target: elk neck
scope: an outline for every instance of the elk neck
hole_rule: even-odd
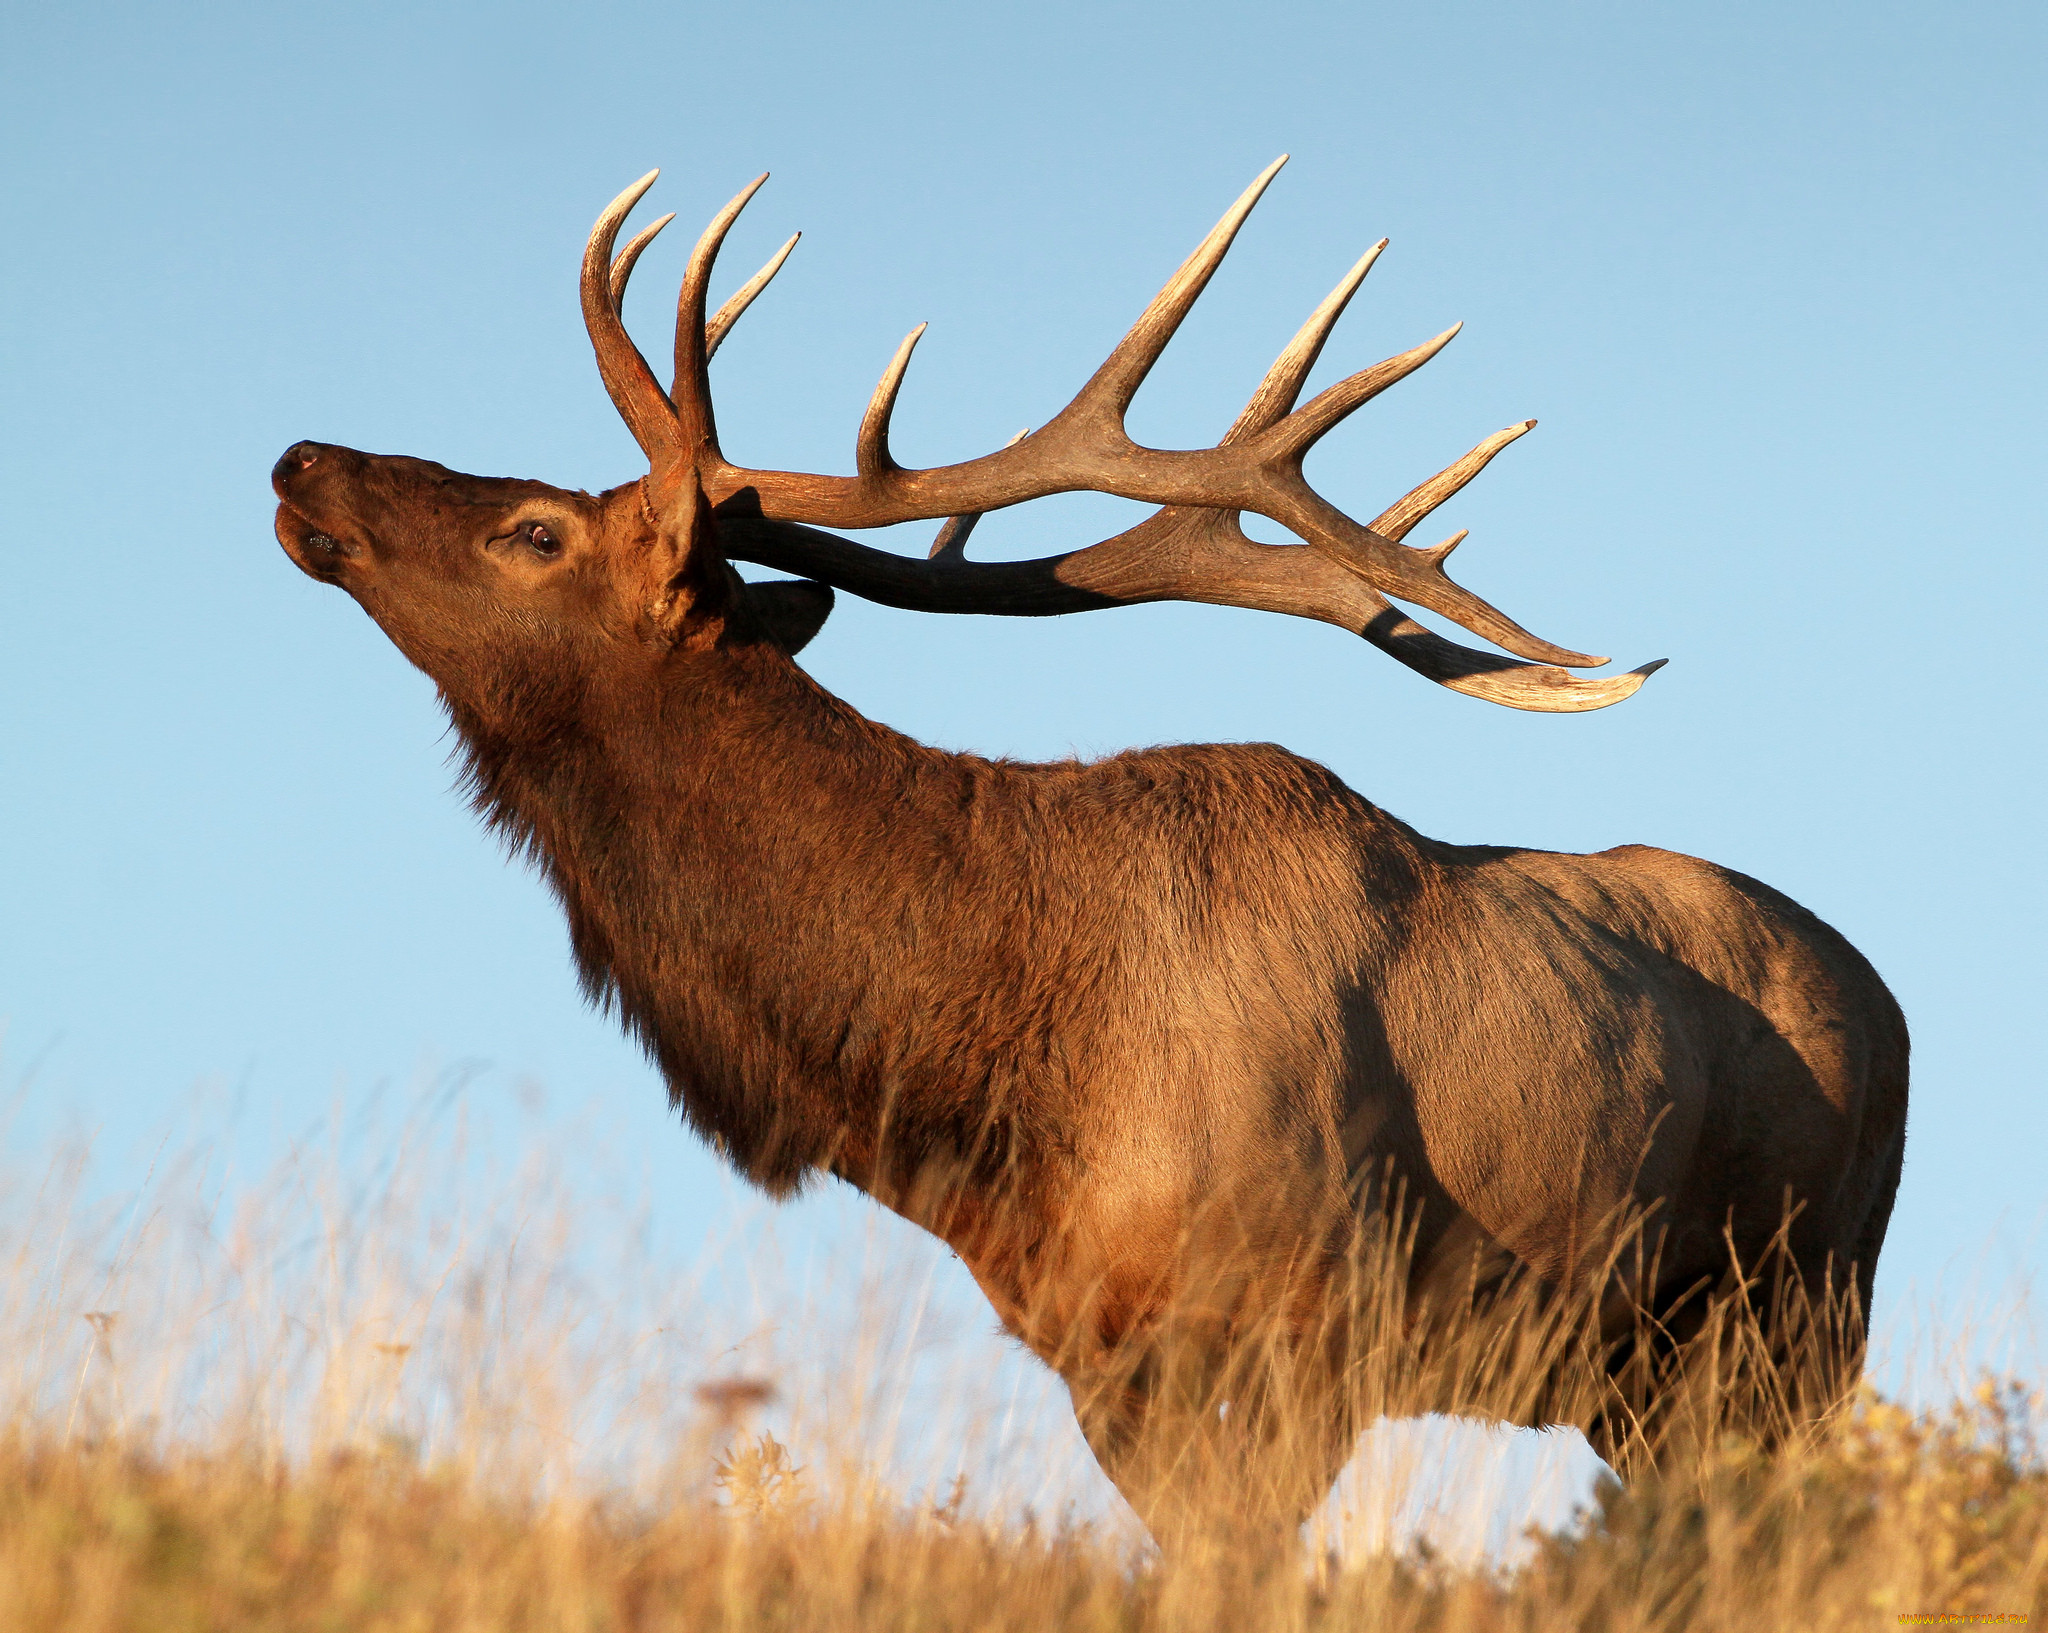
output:
[[[1014,1194],[1020,1150],[1046,1148],[1016,1125],[1046,1120],[1023,1096],[1015,1065],[997,1066],[1007,1028],[997,1006],[1019,961],[995,926],[1015,927],[1021,863],[1013,842],[976,807],[1002,804],[1025,769],[928,748],[865,717],[818,686],[771,642],[742,642],[671,654],[655,686],[590,684],[550,699],[558,718],[509,741],[452,703],[479,811],[537,864],[566,909],[586,995],[619,1014],[665,1074],[673,1104],[752,1181],[784,1194],[825,1168],[938,1229],[907,1194],[945,1170],[950,1194],[1002,1175]]]

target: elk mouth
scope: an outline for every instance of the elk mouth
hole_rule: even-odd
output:
[[[275,519],[275,533],[286,554],[300,569],[321,582],[338,585],[344,565],[360,554],[361,545],[326,530],[287,502],[280,502]]]

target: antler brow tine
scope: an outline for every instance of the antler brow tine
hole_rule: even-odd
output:
[[[680,448],[674,411],[621,322],[613,292],[612,251],[620,226],[660,174],[654,169],[619,194],[598,218],[586,243],[580,278],[580,297],[585,322],[602,380],[610,397],[652,465],[660,466],[672,460]]]

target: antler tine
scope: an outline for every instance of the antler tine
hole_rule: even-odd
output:
[[[984,512],[969,512],[950,517],[943,522],[928,551],[928,561],[965,561],[965,546]]]
[[[1467,535],[1463,531],[1429,549],[1407,549],[1398,542],[1425,516],[1469,482],[1505,446],[1533,427],[1533,420],[1495,434],[1465,456],[1406,495],[1368,526],[1362,526],[1310,492],[1313,503],[1304,533],[1314,548],[1369,583],[1440,613],[1498,645],[1545,665],[1597,667],[1609,661],[1604,657],[1572,651],[1538,637],[1448,577],[1443,562]]]
[[[613,306],[622,311],[623,296],[633,270],[643,252],[668,224],[673,222],[676,215],[672,212],[661,217],[634,237],[613,261],[608,278]]]
[[[1387,359],[1333,384],[1277,425],[1272,432],[1278,451],[1298,461],[1318,440],[1364,404],[1434,358],[1461,331],[1460,322],[1411,350]]]
[[[792,235],[759,271],[755,274],[723,304],[705,327],[705,354],[707,362],[715,355],[727,333],[778,272],[799,241],[801,233]]]
[[[717,453],[716,433],[706,367],[709,355],[705,319],[706,295],[710,274],[722,243],[744,207],[769,177],[765,172],[742,189],[710,222],[693,249],[679,293],[675,346],[675,374],[670,396],[688,448]]]
[[[705,347],[707,360],[715,354],[729,330],[778,272],[800,239],[800,233],[791,236],[759,271],[726,301],[705,326]],[[638,234],[614,260],[609,277],[614,305],[622,307],[623,296],[631,275],[642,253],[677,216],[671,211]]]
[[[1281,421],[1290,413],[1334,326],[1388,242],[1385,237],[1367,251],[1310,316],[1268,372],[1223,440],[1224,446],[1241,442]]]
[[[912,352],[929,324],[920,323],[901,343],[872,395],[857,434],[856,449],[856,469],[862,477],[873,477],[898,468],[889,450],[888,437],[891,416]]]
[[[1253,181],[1157,295],[1061,416],[1100,417],[1121,427],[1122,417],[1143,381],[1228,252],[1234,237],[1289,156],[1282,154]]]
[[[1399,543],[1424,518],[1468,484],[1501,450],[1533,428],[1537,422],[1532,419],[1493,434],[1449,467],[1417,486],[1370,524],[1371,530]],[[1454,540],[1421,553],[1440,561],[1458,541]]]
[[[614,299],[610,273],[613,246],[622,223],[659,175],[653,170],[618,195],[599,217],[587,241],[580,278],[581,305],[600,373],[610,397],[652,465],[672,461],[680,447],[674,411],[641,354],[625,330]]]

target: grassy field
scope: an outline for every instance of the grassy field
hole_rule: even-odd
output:
[[[2017,1624],[2048,1611],[2048,1486],[2021,1427],[2024,1402],[1990,1387],[1980,1399],[1920,1420],[1872,1401],[1831,1448],[1767,1467],[1731,1449],[1701,1493],[1609,1492],[1598,1514],[1570,1533],[1548,1538],[1513,1572],[1438,1565],[1426,1558],[1201,1557],[1161,1567],[1080,1528],[1039,1533],[881,1501],[817,1500],[786,1474],[760,1482],[762,1442],[747,1441],[722,1492],[681,1491],[668,1503],[493,1494],[459,1466],[424,1464],[401,1451],[337,1453],[298,1467],[233,1447],[156,1456],[111,1443],[37,1443],[18,1433],[0,1452],[0,1625],[20,1629],[576,1629],[1408,1629],[1768,1629]]]
[[[1506,1550],[1387,1549],[1335,1522],[1289,1548],[1208,1542],[1164,1562],[1117,1512],[1052,1506],[1025,1439],[1009,1436],[1000,1469],[982,1454],[986,1420],[894,1394],[965,1389],[943,1369],[913,1367],[899,1319],[854,1297],[800,1320],[813,1361],[742,1374],[702,1299],[632,1284],[633,1233],[594,1231],[587,1206],[529,1174],[484,1210],[464,1212],[449,1152],[402,1141],[373,1184],[349,1184],[300,1160],[269,1185],[234,1192],[175,1171],[142,1196],[91,1201],[89,1165],[74,1161],[5,1189],[0,1314],[10,1336],[0,1373],[0,1630],[661,1629],[1783,1629],[2016,1624],[2048,1614],[2048,1481],[2037,1436],[2043,1403],[2018,1382],[1985,1380],[1932,1410],[1908,1411],[1867,1391],[1833,1431],[1768,1459],[1730,1437],[1681,1480],[1606,1487],[1574,1523]],[[931,1455],[915,1475],[896,1448],[907,1438]]]

